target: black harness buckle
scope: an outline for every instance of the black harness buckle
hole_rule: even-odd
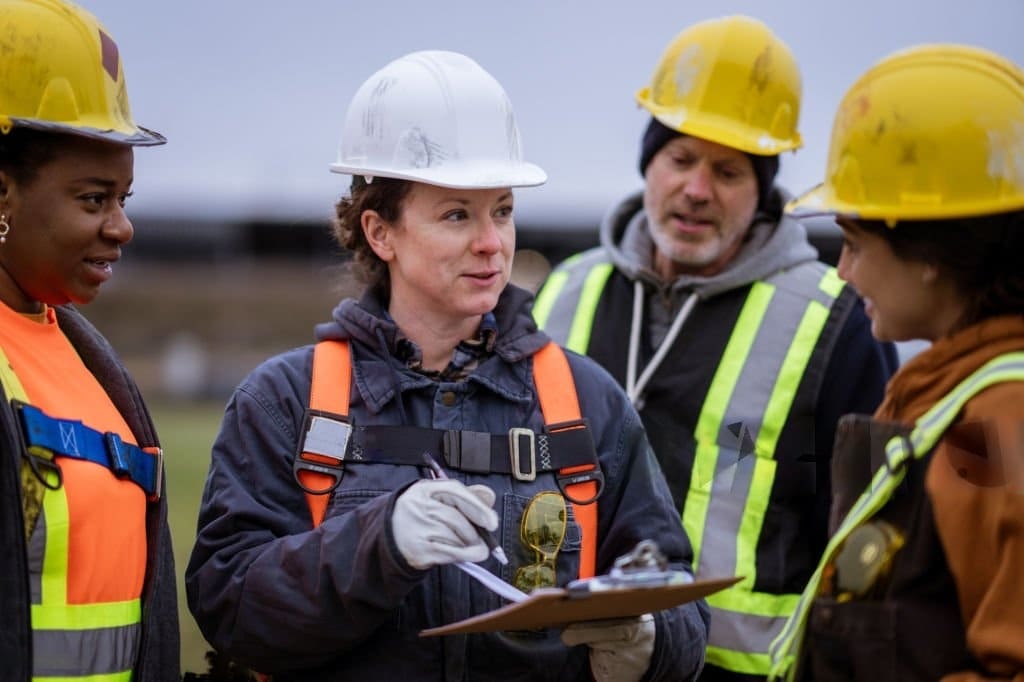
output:
[[[566,444],[575,452],[588,452],[592,461],[562,468],[556,474],[556,480],[564,497],[574,504],[587,505],[596,501],[602,493],[605,485],[605,480],[596,456],[596,451],[585,418],[547,425],[546,429],[550,435],[558,434],[562,437],[571,435],[572,440]],[[597,484],[593,496],[583,498],[576,494],[576,489],[570,494],[570,487],[593,481]]]

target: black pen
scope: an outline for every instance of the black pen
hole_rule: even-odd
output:
[[[473,522],[474,526],[489,549],[492,556],[499,562],[504,565],[508,564],[507,558],[502,548],[492,533]],[[429,453],[423,452],[423,460],[430,469],[434,478],[443,480],[448,478],[445,472],[438,462],[429,454]]]

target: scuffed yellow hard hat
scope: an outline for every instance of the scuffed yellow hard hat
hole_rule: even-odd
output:
[[[934,44],[914,47],[888,56],[863,74],[844,96],[834,121],[824,183],[791,202],[786,209],[798,215],[838,214],[865,219],[883,220],[891,226],[901,220],[928,220],[979,216],[1024,209],[1024,71],[1014,63],[990,51],[965,45]]]
[[[788,46],[760,21],[746,16],[731,16],[697,23],[680,32],[666,48],[649,84],[636,94],[637,101],[664,125],[675,130],[757,155],[774,155],[803,146],[798,129],[802,86],[799,68]]]
[[[0,0],[0,132],[8,132],[15,126],[82,135],[129,145],[156,145],[165,143],[165,137],[135,124],[131,116],[122,62],[116,44],[108,32],[92,14],[74,4],[60,0]]]

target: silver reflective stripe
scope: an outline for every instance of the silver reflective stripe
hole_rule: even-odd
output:
[[[746,647],[745,651],[767,652],[772,641],[787,620],[787,616],[767,617],[711,607],[710,633],[709,638],[721,642],[728,642],[732,641],[743,642]]]
[[[539,293],[534,308],[537,324],[556,342],[580,353],[586,353],[595,309],[608,274],[614,269],[603,248],[595,248],[574,256],[559,266]],[[587,292],[591,295],[587,309],[581,306],[581,299],[588,288],[588,280],[593,270],[600,267],[605,270],[605,276],[600,282],[601,290]]]
[[[832,304],[841,288],[833,285],[834,271],[816,263],[799,266],[754,285],[702,410],[697,434],[714,441],[699,443],[683,520],[695,548],[698,576],[744,575],[744,581],[707,599],[714,612],[709,639],[708,661],[723,668],[757,674],[767,673],[769,644],[781,629],[798,595],[755,593],[752,588],[756,580],[756,551],[776,471],[775,451],[807,365],[827,321]],[[741,363],[739,367],[729,371],[730,363]]]
[[[79,677],[117,673],[131,670],[137,658],[141,635],[141,623],[124,626],[83,630],[33,630],[33,677]]]
[[[45,509],[41,507],[36,524],[27,546],[27,558],[29,577],[31,604],[40,604],[42,599],[42,590],[41,585],[44,553],[46,548],[46,536],[47,530]]]

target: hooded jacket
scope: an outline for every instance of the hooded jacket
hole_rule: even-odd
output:
[[[268,360],[243,381],[230,401],[214,450],[199,519],[198,535],[186,576],[190,607],[206,638],[218,649],[257,670],[274,674],[274,680],[394,679],[399,680],[587,680],[590,674],[586,647],[566,648],[553,630],[419,638],[419,631],[499,608],[501,600],[453,566],[414,570],[398,552],[390,525],[395,499],[423,474],[415,466],[348,462],[321,525],[313,530],[305,497],[291,471],[309,398],[312,349],[309,345]],[[506,433],[511,426],[542,430],[543,421],[532,376],[532,355],[549,341],[529,317],[529,294],[509,285],[494,311],[498,332],[494,350],[463,382],[439,381],[412,370],[399,357],[400,332],[373,293],[340,302],[330,322],[317,327],[316,339],[348,339],[352,355],[352,386],[349,416],[355,425],[402,425]],[[692,552],[638,418],[615,382],[591,360],[569,353],[569,360],[583,416],[588,422],[606,484],[599,499],[597,573],[606,573],[616,559],[646,537],[655,540],[675,568],[688,568]],[[652,680],[693,679],[702,664],[708,617],[706,605],[698,601],[656,614],[657,640],[646,678]],[[495,490],[500,524],[497,534],[511,563],[501,568],[491,558],[484,566],[510,583],[517,567],[535,562],[534,551],[521,545],[519,525],[526,505],[536,492],[558,489],[550,472],[529,483],[501,474],[450,473],[467,484],[483,483]],[[581,536],[570,507],[566,535],[557,558],[558,585],[577,577]]]
[[[6,464],[0,468],[0,486],[4,512],[0,517],[0,544],[5,550],[0,561],[0,613],[4,614],[0,635],[0,659],[3,663],[3,678],[9,680],[29,680],[32,676],[30,593],[24,525],[22,519],[20,466],[24,448],[10,401],[0,388],[0,446]],[[132,679],[141,682],[176,682],[180,679],[179,666],[180,653],[175,571],[167,515],[166,494],[158,502],[148,504],[146,510],[147,555],[142,597],[142,638],[139,657]],[[108,343],[90,323],[71,306],[55,307],[60,328],[126,421],[140,447],[155,447],[159,445],[151,418],[136,385]]]
[[[624,386],[636,405],[677,505],[685,517],[693,489],[703,496],[703,478],[730,471],[721,458],[711,475],[695,471],[700,433],[707,414],[717,411],[723,431],[703,437],[723,450],[738,451],[737,464],[750,452],[771,460],[772,474],[768,497],[755,503],[764,509],[753,514],[759,518],[754,553],[754,576],[745,589],[742,584],[733,589],[780,595],[801,593],[827,540],[827,517],[830,503],[830,455],[836,427],[840,415],[853,411],[874,411],[897,362],[892,344],[878,344],[856,295],[819,261],[803,226],[780,211],[786,197],[777,188],[767,203],[768,211],[758,213],[735,257],[723,271],[713,276],[682,275],[666,282],[653,269],[653,253],[656,252],[640,193],[629,196],[609,213],[600,228],[601,245],[558,265],[539,293],[536,308],[543,327],[557,340],[594,358]],[[769,372],[762,381],[743,384],[743,377],[759,368],[781,366],[797,331],[788,334],[780,328],[797,326],[806,309],[820,316],[820,333],[805,344],[798,360],[800,375],[789,377],[791,400],[786,411],[775,414],[781,425],[773,448],[763,439],[762,427],[770,417],[729,411],[745,398],[767,401],[766,394],[781,385]],[[583,345],[571,283],[606,267],[607,278],[587,320],[591,324]],[[770,290],[771,302],[753,331],[745,316],[755,289]],[[714,393],[723,368],[742,366],[732,394]],[[771,305],[788,305],[798,322],[783,319]],[[729,617],[715,610],[712,621],[711,644],[715,644],[716,624]],[[736,338],[750,335],[749,351],[737,351]],[[697,573],[700,575],[705,558],[698,558]],[[823,298],[820,290],[828,288],[833,295]],[[733,502],[748,507],[742,496]]]

